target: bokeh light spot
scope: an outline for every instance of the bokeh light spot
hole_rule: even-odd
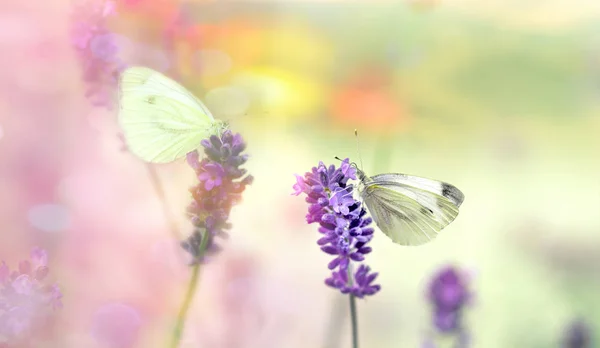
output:
[[[171,66],[171,62],[167,54],[164,50],[160,49],[148,44],[131,40],[130,38],[116,34],[114,34],[115,42],[119,49],[119,57],[123,60],[130,66],[145,66],[161,72],[166,72]]]
[[[40,230],[47,232],[55,232],[65,230],[70,224],[70,214],[67,208],[59,204],[50,203],[48,204],[41,204],[33,206],[28,212],[28,219],[31,225]]]
[[[205,95],[205,100],[209,109],[219,116],[229,116],[240,115],[246,112],[250,105],[250,98],[246,92],[242,88],[229,86],[212,89]]]
[[[226,73],[231,69],[232,61],[229,55],[223,51],[210,49],[205,49],[203,50],[199,50],[194,53],[192,64],[194,69],[204,76],[214,76]]]
[[[133,307],[119,303],[111,303],[99,307],[94,314],[92,322],[91,333],[95,340],[109,348],[124,348],[133,347],[136,343],[141,325],[141,319],[139,313]]]

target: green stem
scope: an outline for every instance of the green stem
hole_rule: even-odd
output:
[[[157,174],[154,168],[150,163],[146,163],[146,167],[148,171],[151,183],[159,200],[161,203],[164,214],[170,229],[171,233],[177,240],[181,239],[179,235],[177,225],[174,217],[169,208],[164,191],[161,185]]]
[[[358,321],[356,307],[356,297],[351,293],[349,294],[350,308],[351,323],[352,337],[352,348],[359,348],[358,339]],[[349,285],[352,286],[354,282],[353,275],[353,269],[352,264],[350,264],[347,271],[348,273]]]
[[[176,324],[169,348],[178,348],[184,330],[187,314],[190,308],[199,283],[200,275],[200,261],[192,267],[192,274],[184,300],[178,314]],[[199,250],[199,255],[198,260],[201,260],[209,239],[208,231],[205,231]]]
[[[325,334],[323,348],[339,348],[340,335],[342,331],[343,326],[342,325],[345,314],[344,296],[340,296],[337,293],[332,302],[332,307],[330,315],[329,320],[328,328]]]
[[[349,295],[350,307],[351,324],[352,330],[352,348],[357,348],[359,347],[358,340],[358,322],[355,296],[352,294]]]

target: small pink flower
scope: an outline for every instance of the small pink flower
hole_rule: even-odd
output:
[[[1,283],[5,282],[8,278],[10,273],[10,271],[8,267],[4,261],[2,261],[2,263],[0,266],[0,283]]]
[[[78,21],[73,23],[71,31],[71,41],[74,46],[80,49],[84,49],[88,46],[89,42],[93,36],[96,28],[93,24],[83,21]]]
[[[303,177],[297,174],[295,174],[296,178],[296,184],[293,185],[294,192],[291,194],[297,196],[302,193],[306,191],[308,189],[308,185],[305,182]]]
[[[199,174],[198,178],[200,182],[204,182],[204,186],[207,191],[209,191],[216,187],[220,186],[222,183],[222,179],[225,174],[225,172],[223,168],[220,164],[216,163],[209,163],[204,166],[205,171]]]
[[[42,328],[52,320],[52,309],[61,306],[60,300],[62,296],[57,285],[47,285],[43,280],[48,273],[47,261],[49,256],[42,248],[34,248],[31,252],[30,261],[21,261],[17,270],[11,271],[3,261],[0,265],[0,341],[8,344],[9,347],[20,347],[19,342],[24,342],[36,335],[37,328]]]
[[[63,305],[61,300],[63,296],[57,284],[53,284],[50,288],[50,302],[52,306],[53,309],[62,308]]]
[[[106,62],[112,62],[117,60],[117,55],[119,51],[119,48],[116,42],[116,36],[111,33],[107,33],[94,36],[90,42],[90,49],[94,57]]]
[[[46,267],[48,263],[48,256],[46,251],[45,250],[38,247],[35,247],[31,252],[31,259],[33,264],[33,268],[35,269],[41,267]]]
[[[14,289],[16,293],[21,294],[28,295],[32,293],[33,289],[33,283],[30,278],[29,275],[25,274],[21,274],[12,282],[12,286]]]
[[[189,152],[186,156],[186,160],[189,165],[195,170],[197,171],[200,167],[199,156],[199,154],[197,150],[193,150],[195,151]]]

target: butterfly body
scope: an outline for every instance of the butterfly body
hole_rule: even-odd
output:
[[[455,219],[458,214],[458,210],[464,199],[464,194],[454,186],[446,183],[420,177],[397,173],[381,174],[369,177],[362,170],[357,170],[359,181],[358,190],[361,197],[377,226],[396,243],[403,245],[419,245],[427,243],[436,237],[438,233]]]

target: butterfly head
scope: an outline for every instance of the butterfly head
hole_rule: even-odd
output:
[[[354,166],[357,172],[357,175],[360,181],[363,183],[367,182],[369,179],[365,173],[360,169],[357,167],[355,163],[351,163],[355,165]]]
[[[211,126],[211,134],[214,134],[219,136],[220,137],[225,131],[229,129],[229,122],[227,121],[215,120],[213,124]]]

